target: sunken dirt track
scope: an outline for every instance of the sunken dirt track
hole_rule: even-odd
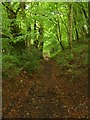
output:
[[[86,91],[87,93],[86,88],[87,86],[85,82],[81,82],[80,86],[79,83],[73,84],[68,83],[63,80],[62,78],[58,77],[58,68],[55,62],[56,61],[51,60],[47,61],[43,61],[42,64],[41,68],[39,72],[40,73],[33,73],[33,74],[30,78],[24,70],[15,80],[3,80],[3,97],[2,95],[3,101],[3,109],[2,107],[3,114],[3,118],[84,118],[88,117],[87,96]]]

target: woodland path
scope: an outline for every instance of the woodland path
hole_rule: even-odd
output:
[[[56,62],[49,60],[51,61],[43,61],[43,63],[41,67],[40,72],[33,75],[31,76],[33,77],[27,77],[27,75],[24,71],[21,75],[18,76],[16,80],[12,80],[12,82],[8,80],[8,81],[3,82],[3,117],[8,118],[70,118],[68,117],[73,118],[85,116],[87,115],[87,111],[85,107],[86,103],[80,106],[79,105],[80,99],[79,101],[78,95],[74,86],[75,85],[66,84],[64,80],[60,79],[58,76],[58,69],[55,63]],[[82,93],[80,93],[79,96],[81,95],[82,97]],[[76,95],[76,96],[74,95],[75,93]],[[7,89],[7,93],[6,91]]]

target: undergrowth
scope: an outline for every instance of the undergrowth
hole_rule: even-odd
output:
[[[11,54],[7,55],[3,55],[2,58],[2,77],[3,79],[6,78],[4,79],[8,78],[6,79],[11,78],[9,79],[17,77],[17,75],[18,75],[22,72],[20,71],[25,71],[29,74],[27,75],[31,75],[33,71],[37,71],[39,69],[40,63],[40,58],[41,54],[37,49],[33,48],[31,49],[29,50],[31,51],[25,50],[22,54],[21,56],[20,54],[18,55],[13,53],[11,56]]]
[[[64,78],[64,80],[72,82],[78,79],[78,80],[81,79],[87,78],[88,68],[88,45],[83,43],[84,44],[77,44],[77,46],[74,46],[72,50],[73,51],[68,50],[62,51],[61,50],[55,58],[57,63],[57,64],[59,68],[59,76],[60,78]]]

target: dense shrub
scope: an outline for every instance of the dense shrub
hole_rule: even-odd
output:
[[[40,63],[40,59],[41,55],[40,51],[34,48],[29,49],[31,50],[27,50],[22,53],[22,55],[15,55],[17,54],[11,55],[5,55],[3,56],[2,65],[3,71],[2,69],[3,78],[14,78],[22,71],[20,70],[24,70],[28,72],[28,74],[32,75],[30,74],[34,71],[37,71],[39,69]]]
[[[15,77],[20,73],[21,69],[21,68],[18,67],[19,63],[19,61],[16,56],[10,55],[4,55],[2,58],[2,77],[5,78],[14,78]]]
[[[65,76],[66,80],[68,77],[68,80],[72,81],[78,79],[76,78],[82,77],[79,75],[83,73],[83,76],[86,75],[87,68],[88,64],[88,52],[87,45],[83,44],[80,45],[74,46],[71,52],[69,50],[65,51],[61,51],[56,58],[57,63],[59,67],[59,72],[60,70],[59,74],[61,78],[62,75],[64,77]]]
[[[31,48],[30,51],[26,50],[22,55],[18,57],[20,62],[19,66],[20,64],[21,68],[23,65],[23,69],[29,73],[30,75],[33,71],[37,71],[39,69],[40,63],[40,59],[41,55],[40,51],[34,48]]]

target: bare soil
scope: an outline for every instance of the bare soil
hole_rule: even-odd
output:
[[[19,75],[18,75],[16,79],[13,79],[3,80],[3,109],[2,107],[3,113],[3,118],[88,118],[88,89],[87,91],[88,85],[87,80],[84,79],[80,80],[77,79],[74,83],[67,82],[63,79],[58,76],[58,68],[55,62],[55,61],[50,60],[48,61],[44,61],[43,60],[42,65],[38,73],[33,73],[32,76],[29,77],[25,71],[24,71]]]

